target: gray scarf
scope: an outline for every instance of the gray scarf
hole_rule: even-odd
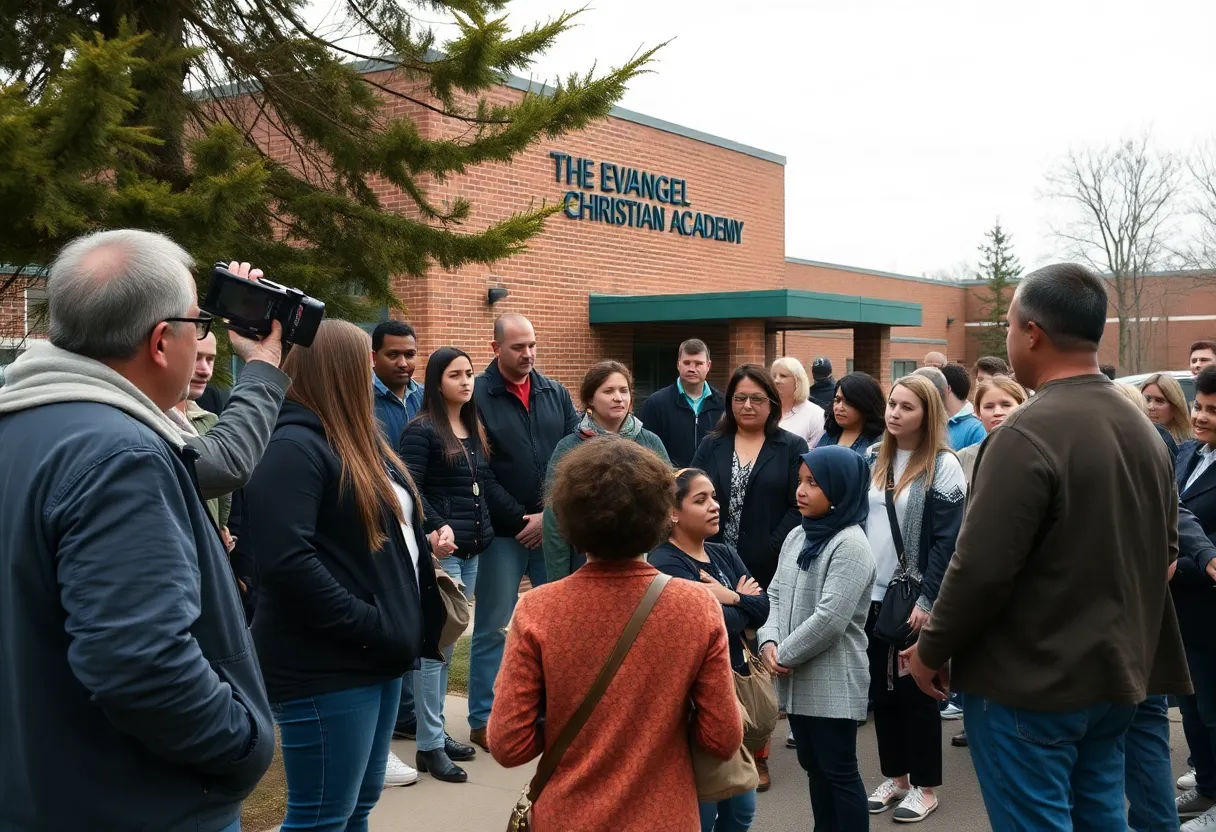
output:
[[[617,435],[636,441],[641,432],[643,426],[640,420],[631,413],[626,416]],[[588,411],[583,417],[578,428],[578,432],[584,439],[599,435],[604,435],[609,433],[592,418]]]

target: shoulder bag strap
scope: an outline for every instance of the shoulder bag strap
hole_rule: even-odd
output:
[[[899,563],[902,570],[907,571],[904,546],[896,512],[895,502],[893,464],[888,467],[886,475],[885,504],[890,526],[891,532]]]
[[[555,771],[565,753],[593,712],[629,651],[670,577],[661,571],[654,577],[617,642],[614,649],[588,692],[570,720],[566,723],[553,746],[542,757],[528,791],[528,800],[534,804]]]

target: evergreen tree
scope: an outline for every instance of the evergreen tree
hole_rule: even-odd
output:
[[[998,219],[993,228],[985,234],[987,242],[978,248],[981,254],[980,277],[987,281],[987,293],[979,297],[986,310],[984,320],[987,325],[980,328],[977,338],[983,355],[991,355],[1007,359],[1005,324],[1014,282],[1019,278],[1023,270],[1018,258],[1012,253],[1012,238],[1002,228]]]
[[[576,11],[513,34],[501,12],[509,0],[341,0],[345,21],[318,34],[303,17],[309,0],[0,0],[0,262],[20,266],[48,264],[64,242],[90,229],[133,226],[163,231],[190,250],[201,266],[235,257],[257,263],[274,279],[325,300],[329,315],[367,320],[376,307],[396,304],[389,281],[394,274],[423,275],[433,262],[447,268],[499,260],[521,250],[559,205],[541,205],[474,230],[465,226],[472,205],[463,198],[437,205],[428,199],[425,186],[484,162],[507,162],[536,141],[583,128],[609,112],[630,79],[645,71],[656,49],[645,50],[616,70],[573,76],[507,104],[497,103],[490,92],[511,73],[523,71],[573,23]],[[402,99],[468,126],[458,138],[425,138],[413,120],[390,106]],[[402,212],[387,209],[375,187],[386,183],[410,196],[410,208]],[[436,52],[436,29],[417,17],[453,19],[456,33]],[[272,130],[289,141],[290,154],[270,156],[263,138]],[[17,283],[0,274],[0,293]],[[376,77],[359,70],[375,60]]]

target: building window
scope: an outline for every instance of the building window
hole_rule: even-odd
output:
[[[49,337],[49,316],[47,306],[47,294],[45,282],[40,281],[36,283],[31,283],[24,289],[25,307],[25,337],[44,338]]]
[[[911,374],[917,369],[917,360],[892,360],[892,379],[898,379]]]
[[[846,361],[846,373],[851,373],[855,372],[855,364],[853,358],[847,358]]]
[[[634,378],[633,407],[635,413],[639,413],[646,398],[658,390],[675,382],[678,345],[673,344],[661,345],[635,344],[633,351],[633,365],[632,370]]]

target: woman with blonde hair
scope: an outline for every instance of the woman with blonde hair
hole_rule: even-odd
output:
[[[771,374],[779,395],[781,415],[779,427],[807,440],[809,447],[813,448],[825,432],[825,410],[809,400],[810,381],[802,362],[798,359],[786,356],[778,358],[771,365]]]
[[[1026,390],[1008,375],[995,375],[983,378],[978,384],[974,400],[974,409],[988,435],[1004,421],[1007,416],[1027,401],[1028,397]],[[962,466],[969,489],[976,459],[982,442],[957,451],[957,456]]]
[[[403,675],[420,658],[443,660],[437,645],[445,616],[423,521],[420,497],[408,470],[378,430],[373,414],[369,335],[351,323],[328,319],[321,324],[311,348],[293,348],[282,366],[292,383],[262,461],[245,490],[249,536],[260,579],[253,634],[276,724],[280,727],[287,784],[287,815],[281,828],[364,832],[383,785]]]
[[[1158,373],[1150,376],[1141,384],[1139,389],[1147,403],[1147,413],[1151,421],[1167,430],[1176,444],[1180,445],[1195,438],[1190,421],[1190,411],[1183,391],[1177,380],[1166,374]]]
[[[920,690],[899,657],[899,651],[910,645],[929,618],[954,547],[964,513],[965,480],[961,464],[950,447],[946,428],[948,419],[942,400],[932,382],[921,376],[907,376],[893,383],[885,411],[886,431],[881,442],[869,451],[871,476],[866,534],[877,568],[866,627],[875,723],[881,770],[886,779],[869,797],[869,812],[877,815],[896,805],[894,820],[910,824],[922,821],[939,807],[934,789],[942,783],[941,720],[938,703]],[[905,637],[898,643],[882,640],[874,630],[889,587],[898,583],[920,591],[908,620]]]

